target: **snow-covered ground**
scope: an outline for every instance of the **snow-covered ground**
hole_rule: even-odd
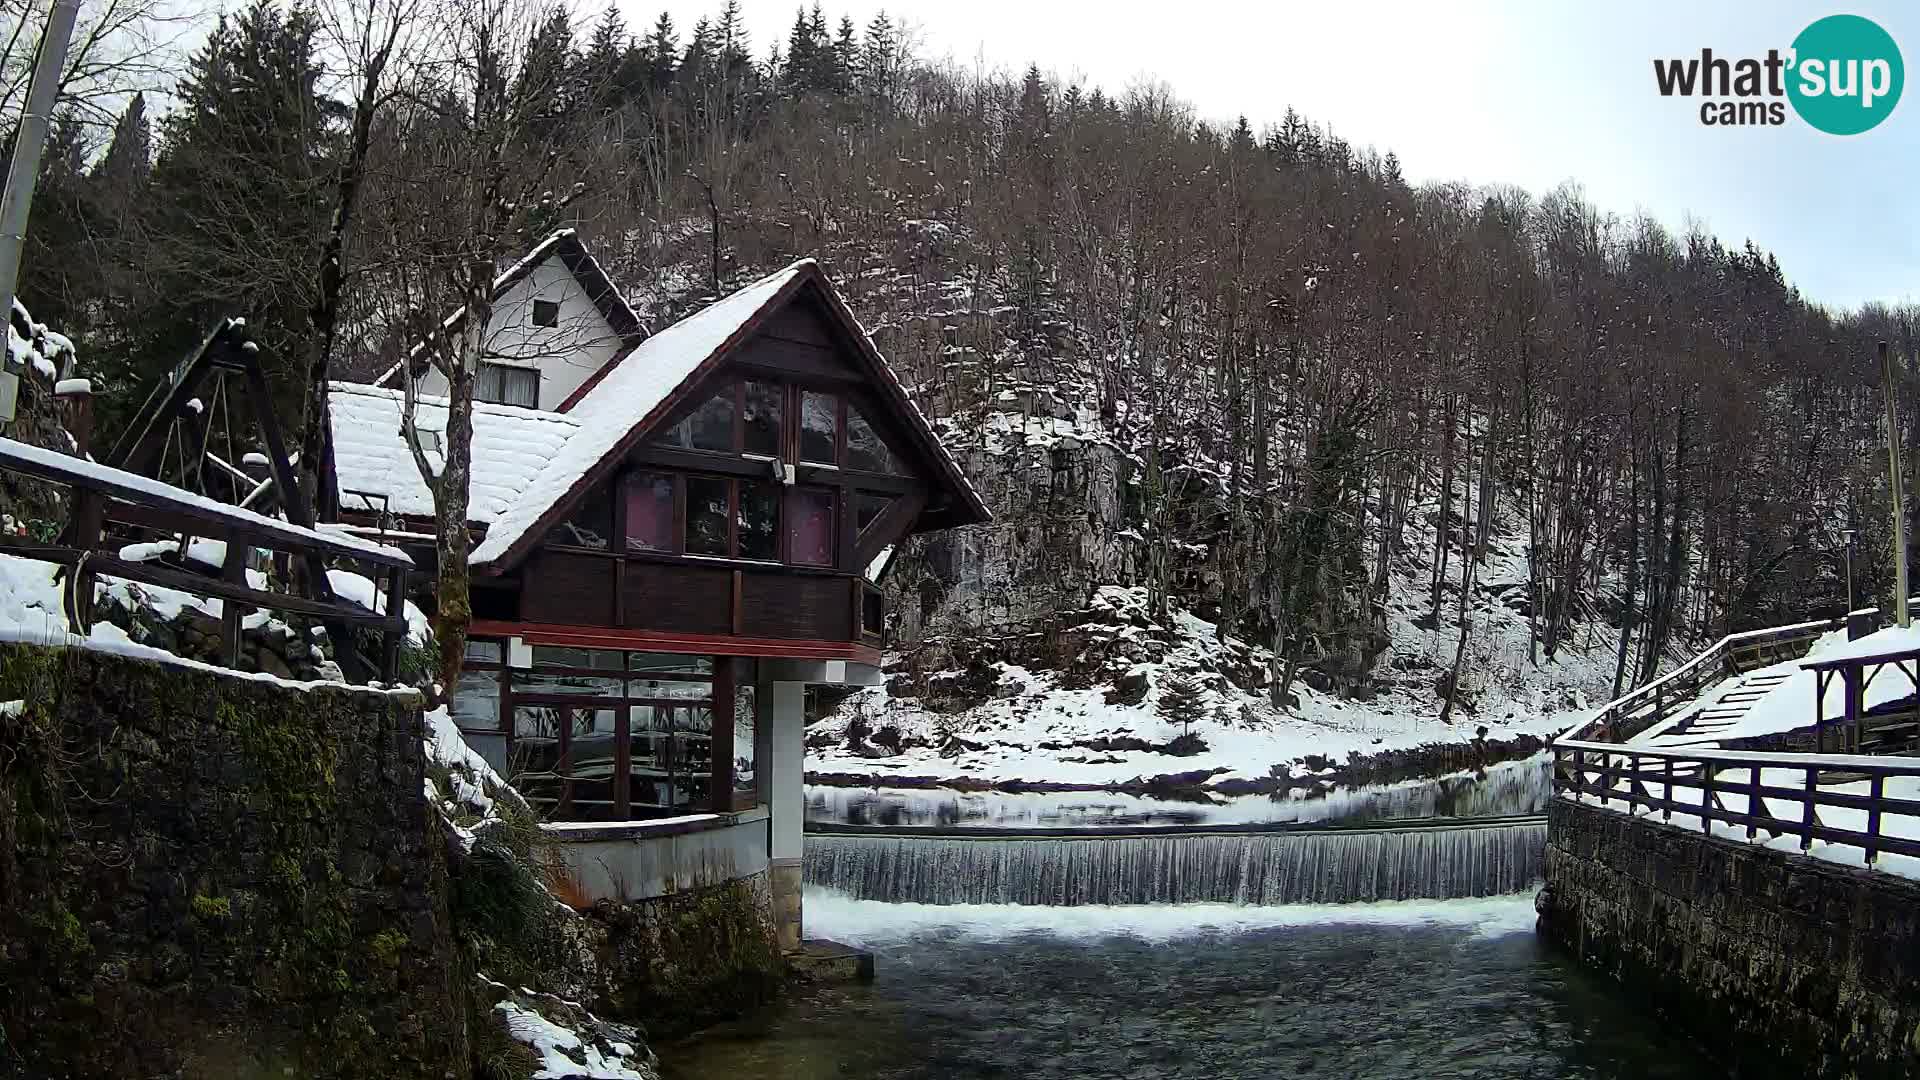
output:
[[[1430,674],[1400,679],[1372,701],[1346,700],[1296,681],[1297,708],[1275,710],[1263,690],[1245,691],[1213,675],[1230,663],[1211,623],[1182,610],[1173,612],[1164,660],[1136,665],[1128,675],[1145,678],[1149,690],[1138,703],[1110,703],[1110,686],[1064,687],[1060,674],[998,664],[990,699],[958,712],[939,711],[924,698],[893,696],[884,686],[864,689],[809,729],[809,773],[861,776],[883,786],[890,779],[921,783],[949,780],[963,785],[1037,783],[1099,787],[1204,771],[1209,785],[1279,776],[1300,779],[1317,773],[1303,759],[1317,754],[1343,764],[1351,754],[1371,754],[1438,743],[1467,744],[1481,733],[1493,740],[1554,734],[1568,727],[1606,696],[1613,673],[1609,649],[1564,650],[1554,663],[1534,666],[1528,660],[1526,619],[1500,602],[1482,602],[1467,654],[1475,700],[1443,725]],[[1379,663],[1393,672],[1435,672],[1440,652],[1451,662],[1452,630],[1440,635],[1414,625],[1425,605],[1409,588],[1396,593],[1388,606],[1393,646]],[[1188,756],[1149,750],[1097,750],[1079,744],[1124,738],[1165,745],[1183,733],[1160,706],[1169,682],[1183,673],[1203,678],[1201,719],[1190,726],[1206,748]],[[1098,628],[1120,637],[1150,633],[1138,625],[1145,590],[1108,586],[1097,592],[1094,607],[1113,616]],[[897,755],[848,738],[850,725],[871,734],[893,727],[903,748]],[[1524,574],[1518,553],[1496,543],[1487,572]],[[1231,648],[1259,657],[1265,654],[1235,641]]]
[[[1810,726],[1816,719],[1816,675],[1802,667],[1806,662],[1885,654],[1920,647],[1920,624],[1906,628],[1890,627],[1849,642],[1844,630],[1831,631],[1817,640],[1805,657],[1757,669],[1719,683],[1668,718],[1628,741],[1632,744],[1656,746],[1715,746],[1732,739],[1782,733]],[[1873,677],[1863,690],[1864,708],[1869,709],[1915,694],[1915,682],[1890,666]],[[1845,715],[1845,688],[1838,677],[1829,679],[1819,711],[1830,720]],[[1913,661],[1904,662],[1911,671]]]

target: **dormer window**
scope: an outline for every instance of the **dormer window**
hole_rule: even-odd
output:
[[[559,302],[554,300],[535,299],[532,304],[532,321],[534,326],[552,328],[559,326]]]
[[[539,373],[537,369],[482,362],[478,366],[474,386],[474,401],[531,408],[538,408],[539,386]]]

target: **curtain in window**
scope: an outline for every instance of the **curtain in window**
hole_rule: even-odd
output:
[[[792,492],[792,510],[789,516],[789,549],[791,561],[797,565],[830,566],[834,563],[834,494],[830,489],[800,488]]]
[[[658,473],[636,473],[630,479],[627,487],[626,520],[627,545],[629,549],[669,552],[673,550],[674,484],[672,476]]]
[[[531,408],[538,408],[539,374],[537,370],[483,362],[479,365],[475,381],[475,400],[485,402]]]

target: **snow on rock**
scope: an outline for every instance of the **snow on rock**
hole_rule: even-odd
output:
[[[83,378],[68,378],[57,381],[54,388],[56,395],[63,396],[92,394],[92,389],[90,380]]]
[[[1002,661],[979,670],[936,672],[926,678],[926,692],[908,696],[901,680],[859,691],[808,729],[809,773],[863,776],[883,785],[894,778],[1000,784],[1044,782],[1099,787],[1198,773],[1210,784],[1307,773],[1300,761],[1315,754],[1341,763],[1351,755],[1471,740],[1482,725],[1491,739],[1549,735],[1565,726],[1564,696],[1530,692],[1561,672],[1543,668],[1535,684],[1520,683],[1507,697],[1483,694],[1475,713],[1457,712],[1458,722],[1442,725],[1431,694],[1387,693],[1368,702],[1346,700],[1296,682],[1297,707],[1274,709],[1264,689],[1245,690],[1225,675],[1263,669],[1267,654],[1233,638],[1221,641],[1213,624],[1176,608],[1164,626],[1150,620],[1145,589],[1104,586],[1088,605],[1089,621],[1065,631],[1109,651],[1111,659],[1090,681],[1083,672],[1042,671]],[[1181,675],[1199,682],[1198,718],[1190,728],[1205,746],[1192,754],[1173,744],[1184,731],[1161,707],[1170,683]]]
[[[504,1000],[494,1006],[511,1038],[532,1048],[540,1060],[540,1069],[533,1074],[533,1080],[657,1080],[657,1074],[644,1054],[636,1049],[638,1033],[598,1021],[572,1004],[547,995],[535,995],[523,990],[517,1000]],[[587,1026],[604,1028],[627,1037],[583,1036],[580,1031],[549,1018],[520,1001],[538,1000],[552,1011],[583,1016]]]

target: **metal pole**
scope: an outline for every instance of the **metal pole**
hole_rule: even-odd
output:
[[[0,313],[10,320],[22,249],[44,145],[75,20],[79,0],[55,0],[37,50],[36,65],[16,137],[4,192],[0,197]]]
[[[1908,561],[1905,527],[1901,453],[1895,405],[1894,364],[1887,343],[1881,340],[1878,345],[1883,375],[1892,506],[1893,539],[1896,576],[1895,608],[1897,625],[1905,629],[1909,624],[1908,598],[1909,594]]]

